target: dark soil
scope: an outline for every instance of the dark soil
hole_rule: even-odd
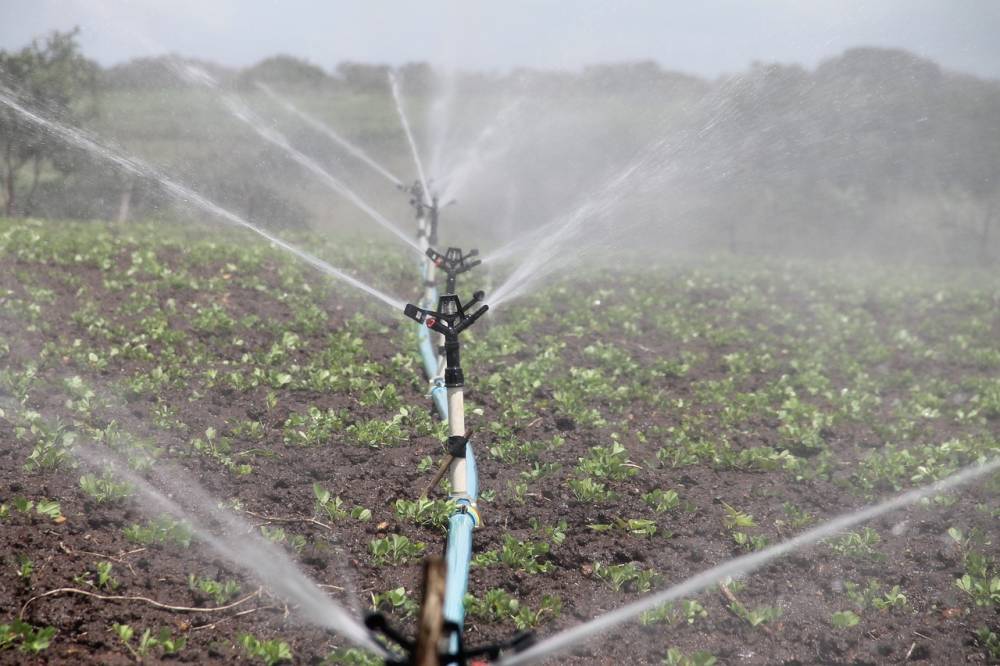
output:
[[[391,418],[396,410],[360,402],[358,391],[276,390],[277,406],[268,408],[266,386],[239,392],[221,384],[207,388],[199,377],[165,386],[154,395],[132,395],[123,390],[123,381],[165,363],[159,343],[149,344],[154,360],[118,359],[95,371],[69,355],[74,339],[99,349],[112,344],[70,316],[79,309],[81,284],[105,316],[116,322],[137,321],[123,313],[132,292],[105,289],[108,269],[26,262],[5,254],[0,267],[0,283],[10,290],[4,300],[31,300],[24,281],[53,293],[40,319],[28,320],[9,307],[0,322],[0,337],[8,342],[10,369],[35,362],[41,380],[22,408],[13,396],[0,393],[0,500],[57,498],[66,521],[15,512],[0,523],[0,624],[17,618],[59,630],[50,647],[35,658],[11,648],[0,652],[0,663],[134,663],[110,629],[113,622],[185,636],[187,647],[171,658],[154,649],[145,662],[240,663],[248,659],[236,639],[242,633],[288,641],[298,663],[317,663],[346,643],[268,593],[268,582],[224,559],[196,538],[190,548],[130,543],[122,529],[151,517],[138,501],[97,505],[80,490],[79,479],[88,466],[28,472],[22,467],[39,438],[16,432],[14,414],[31,408],[49,422],[77,429],[81,418],[65,404],[64,379],[79,375],[98,390],[103,423],[115,419],[123,431],[154,443],[162,453],[149,477],[154,485],[170,490],[169,477],[203,489],[219,502],[237,501],[244,520],[306,537],[307,545],[296,556],[303,572],[359,615],[370,608],[371,594],[399,586],[418,591],[420,565],[376,566],[369,555],[369,542],[394,531],[442,550],[446,536],[438,529],[404,523],[392,511],[396,498],[413,498],[432,473],[416,467],[425,456],[439,457],[442,445],[435,436],[414,437],[399,447],[371,449],[352,444],[345,430],[352,423]],[[563,612],[536,630],[543,637],[640,597],[636,591],[615,592],[594,575],[594,562],[635,565],[658,572],[660,589],[741,553],[722,522],[724,502],[754,516],[760,534],[775,542],[801,529],[785,526],[784,504],[791,503],[819,520],[865,505],[867,498],[846,486],[850,465],[882,442],[868,428],[845,422],[824,434],[834,453],[832,474],[796,482],[787,472],[726,469],[704,464],[673,467],[658,463],[654,452],[668,442],[641,442],[638,433],[660,433],[678,423],[675,400],[691,400],[694,381],[727,377],[722,357],[734,349],[696,341],[682,348],[708,355],[684,377],[667,377],[647,389],[651,398],[621,410],[609,404],[598,408],[614,415],[611,426],[584,427],[551,406],[554,379],[545,378],[531,402],[535,417],[516,431],[521,440],[565,439],[564,446],[543,452],[538,460],[563,465],[559,474],[532,483],[522,502],[508,490],[531,465],[506,465],[487,454],[493,438],[484,425],[504,409],[479,380],[509,364],[534,358],[538,341],[547,336],[565,343],[564,365],[585,367],[588,335],[573,335],[559,310],[522,338],[529,346],[490,367],[467,366],[468,400],[484,412],[468,419],[476,434],[482,488],[497,494],[481,505],[485,526],[475,536],[475,552],[500,548],[507,534],[528,542],[543,539],[533,525],[568,524],[567,537],[542,559],[555,565],[550,573],[531,575],[504,567],[475,567],[470,574],[470,593],[500,587],[535,609],[544,595],[559,595]],[[912,507],[870,524],[881,536],[878,559],[843,557],[822,544],[777,561],[746,580],[737,595],[747,607],[778,606],[783,616],[762,631],[737,618],[717,590],[698,596],[708,616],[694,621],[621,626],[551,663],[659,664],[669,647],[710,651],[723,664],[865,664],[986,662],[972,632],[983,626],[1000,632],[998,607],[975,607],[954,583],[964,570],[962,552],[947,535],[948,528],[979,529],[993,540],[986,552],[995,556],[1000,534],[995,516],[974,506],[997,507],[996,483],[964,489],[953,504]],[[272,292],[256,292],[247,282],[199,292],[178,286],[155,291],[158,307],[175,299],[167,319],[216,367],[271,348],[293,310]],[[361,305],[332,290],[319,298],[326,320],[316,331],[299,331],[302,343],[286,362],[303,364],[335,334],[364,334],[362,358],[377,365],[412,410],[429,406],[414,362],[409,380],[392,369],[399,352],[414,358],[408,322],[372,314],[364,325],[346,315]],[[580,503],[565,482],[594,445],[608,445],[616,432],[638,472],[613,486],[620,499],[603,503]],[[227,611],[168,611],[137,600],[104,600],[68,593],[37,598],[50,590],[72,587],[100,594],[145,597],[169,605],[211,607],[215,602],[189,590],[188,575],[241,581],[241,598],[262,587],[262,593]],[[234,439],[233,451],[247,451],[253,473],[238,477],[188,445],[210,427],[227,436],[237,420],[261,420],[265,435],[258,441]],[[344,429],[317,448],[284,445],[282,427],[288,416],[312,407],[345,411]],[[872,580],[904,590],[908,605],[890,612],[856,608],[843,594],[843,583]],[[314,524],[313,482],[373,513],[371,521],[340,520],[332,531]],[[219,334],[195,330],[185,315],[191,303],[220,303],[236,321],[253,314],[261,324]],[[621,343],[640,364],[675,356],[682,345],[665,333]],[[733,447],[777,445],[776,426],[762,413],[747,422]],[[466,635],[468,644],[490,643],[514,634],[514,625],[469,618]],[[659,532],[644,539],[616,530],[596,533],[589,525],[613,523],[616,518],[654,518]],[[739,324],[781,336],[780,327],[812,323],[814,313],[808,301],[783,305],[801,317],[790,324],[758,317]],[[669,513],[653,515],[640,496],[654,489],[676,489],[684,505]],[[961,364],[940,360],[927,367],[892,368],[945,379],[963,376]],[[117,589],[99,590],[87,582],[98,562],[112,562]],[[219,281],[224,262],[186,266],[196,279]],[[833,629],[830,614],[851,608],[863,619],[852,629]],[[276,287],[282,284],[280,265],[265,262],[253,278]],[[730,292],[691,295],[692,301],[723,311]],[[156,410],[170,405],[183,427],[156,427]],[[931,427],[926,441],[941,442],[952,434],[948,424]],[[19,556],[35,563],[29,581],[16,574]],[[193,509],[211,525],[217,506],[201,504]],[[779,368],[750,381],[765,387],[787,368]],[[891,323],[872,303],[873,330]],[[178,267],[187,265],[164,249],[160,257]],[[957,307],[952,320],[973,316]],[[125,253],[115,271],[128,270]],[[896,396],[883,395],[886,411]]]

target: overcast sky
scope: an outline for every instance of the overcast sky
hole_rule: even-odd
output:
[[[84,52],[107,66],[137,56],[170,52],[242,67],[279,52],[296,55],[328,69],[345,60],[399,64],[415,60],[465,68],[504,70],[513,66],[576,68],[590,63],[654,58],[666,68],[709,76],[740,70],[755,60],[803,63],[809,66],[853,46],[868,45],[905,48],[954,69],[1000,79],[1000,0],[490,0],[111,0],[0,0],[0,49],[18,49],[39,34],[81,26]]]

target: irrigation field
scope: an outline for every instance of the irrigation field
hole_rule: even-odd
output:
[[[269,587],[294,578],[294,567],[275,566],[266,578],[223,560],[198,525],[216,526],[234,548],[250,529],[268,539],[325,592],[359,616],[376,607],[409,632],[416,610],[421,558],[442,548],[449,503],[417,500],[441,459],[445,426],[430,414],[413,323],[250,237],[170,226],[1,220],[0,248],[0,662],[101,663],[169,660],[196,663],[380,663],[320,627],[322,609],[288,607]],[[739,555],[761,549],[836,515],[1000,454],[1000,279],[984,274],[942,275],[841,265],[816,266],[721,259],[671,262],[671,269],[594,271],[488,314],[464,339],[468,421],[478,445],[484,527],[476,532],[466,634],[468,644],[500,640],[521,629],[549,635]],[[642,615],[642,619],[556,659],[558,663],[772,664],[777,663],[958,663],[1000,660],[1000,479],[996,474],[961,491],[939,496],[784,558],[744,579]],[[380,282],[376,287],[404,299],[417,299],[414,261],[366,243],[301,238],[316,254]],[[190,521],[162,509],[168,501],[186,506]],[[469,287],[491,286],[486,272],[468,278]]]

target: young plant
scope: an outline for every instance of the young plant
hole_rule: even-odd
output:
[[[860,616],[849,610],[842,611],[834,612],[831,616],[831,624],[838,629],[846,629],[856,626],[860,621]]]
[[[628,461],[628,451],[620,444],[615,442],[609,447],[602,447],[598,446],[592,447],[587,456],[579,459],[578,470],[583,474],[590,477],[613,480],[623,480],[636,474],[638,466]]]
[[[204,578],[189,574],[188,581],[189,589],[197,594],[213,600],[218,607],[235,598],[240,594],[241,588],[240,584],[234,580],[229,580],[221,581],[210,578]]]
[[[717,658],[707,651],[698,651],[688,654],[684,654],[679,648],[669,648],[662,662],[666,666],[715,666],[717,663]]]
[[[642,570],[632,563],[617,565],[606,565],[598,562],[593,565],[593,572],[596,577],[604,582],[615,591],[621,591],[625,589],[632,592],[647,592],[652,589],[653,584],[658,580],[658,576],[653,570]]]
[[[456,504],[450,500],[433,500],[422,497],[414,500],[397,499],[394,506],[396,515],[401,519],[420,525],[443,528],[447,525],[451,514],[455,512]]]
[[[753,609],[749,609],[739,602],[732,602],[729,607],[734,614],[748,623],[751,627],[755,628],[773,622],[781,617],[783,612],[780,608],[768,606],[761,606]]]
[[[403,618],[414,616],[419,609],[418,603],[409,597],[405,588],[401,586],[381,593],[372,593],[372,606],[373,610],[387,609]]]
[[[568,480],[568,484],[575,497],[582,502],[590,503],[605,502],[613,500],[618,496],[614,492],[609,490],[604,483],[597,482],[588,477]]]
[[[284,661],[292,661],[294,657],[291,649],[288,643],[275,639],[263,641],[248,633],[239,635],[238,641],[247,656],[253,659],[259,659],[267,666],[275,666]]]
[[[189,525],[183,521],[177,521],[165,514],[160,517],[142,524],[133,524],[124,529],[124,535],[128,540],[145,545],[171,543],[187,549],[190,545],[193,537],[193,533]]]
[[[131,492],[131,486],[126,482],[116,480],[112,473],[106,471],[99,477],[92,474],[87,474],[81,477],[79,483],[81,488],[90,499],[99,504],[120,502],[129,496]]]
[[[10,624],[0,624],[0,651],[17,644],[20,651],[28,654],[35,655],[39,654],[50,646],[52,638],[56,635],[57,631],[54,627],[39,628],[20,620],[15,620]]]
[[[674,509],[678,507],[680,503],[679,496],[677,492],[673,490],[663,490],[657,489],[642,495],[643,501],[657,513],[663,513]]]
[[[880,541],[880,537],[875,530],[866,527],[860,532],[850,532],[828,542],[832,550],[842,556],[880,561],[884,559],[883,555],[874,548]]]
[[[397,565],[405,564],[412,560],[420,557],[426,549],[426,545],[420,542],[411,541],[408,537],[396,534],[391,534],[384,538],[374,540],[368,545],[372,554],[374,562],[378,565],[390,564]]]
[[[502,547],[498,550],[488,550],[474,557],[472,563],[477,566],[491,566],[501,564],[529,574],[548,573],[553,569],[554,565],[548,561],[541,561],[550,553],[550,547],[548,543],[542,541],[538,542],[521,541],[509,535],[504,535]]]

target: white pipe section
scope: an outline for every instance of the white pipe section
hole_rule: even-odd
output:
[[[449,424],[449,435],[464,437],[466,432],[464,418],[464,392],[462,387],[449,387],[447,391]],[[467,467],[467,462],[465,458],[456,457],[452,459],[450,470],[451,474],[452,496],[468,494]]]

